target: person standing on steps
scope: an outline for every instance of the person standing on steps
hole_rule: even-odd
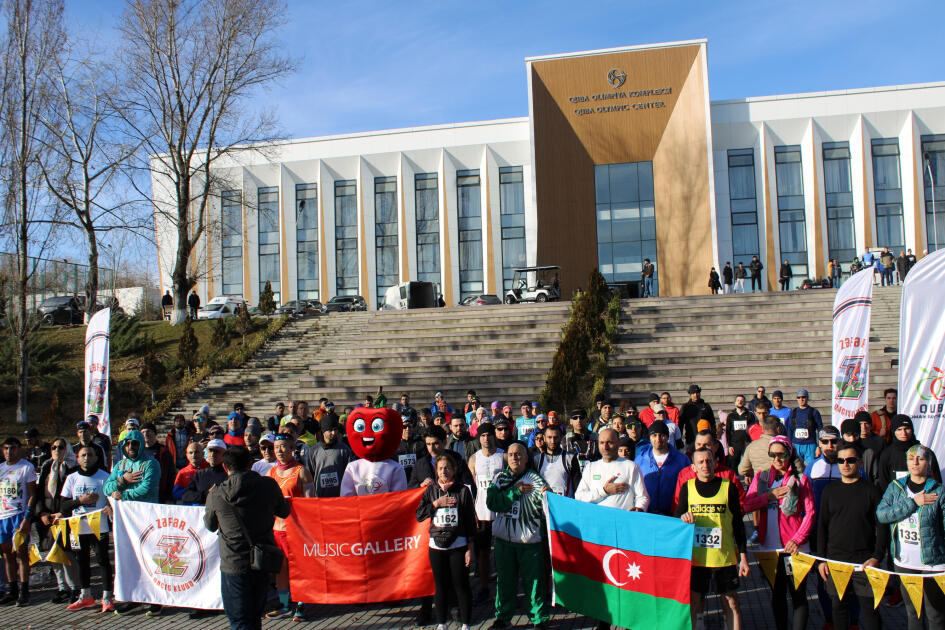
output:
[[[714,266],[710,270],[708,282],[708,286],[710,289],[712,295],[718,295],[721,285],[719,275]]]
[[[747,278],[748,272],[743,263],[739,262],[737,267],[734,270],[734,277],[735,281],[734,292],[739,293],[745,293],[745,279]]]
[[[758,291],[762,291],[761,275],[761,271],[765,268],[757,256],[753,256],[752,260],[749,266],[751,273],[751,288],[754,293],[757,282]]]
[[[791,266],[788,260],[786,258],[782,264],[779,271],[779,282],[781,291],[786,291],[790,290],[790,286],[792,275],[793,275]]]
[[[645,258],[643,264],[641,273],[642,277],[642,297],[655,297],[654,288],[654,281],[655,267],[652,263],[649,258]]]
[[[191,319],[197,320],[197,314],[201,304],[200,299],[196,291],[192,291],[188,297],[187,303],[189,308],[190,314]]]

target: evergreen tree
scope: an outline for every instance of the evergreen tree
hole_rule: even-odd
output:
[[[271,282],[267,280],[259,299],[259,308],[262,313],[268,317],[275,311],[276,307],[274,299],[274,294],[271,286]]]
[[[192,371],[197,364],[198,358],[197,354],[199,346],[199,342],[194,331],[191,318],[186,318],[183,325],[183,329],[178,346],[178,360],[181,365],[185,366],[188,371]]]

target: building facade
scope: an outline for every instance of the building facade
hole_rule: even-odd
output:
[[[826,277],[828,260],[839,259],[846,271],[853,256],[867,248],[911,249],[917,254],[945,245],[945,82],[709,102],[705,39],[526,59],[529,117],[286,141],[221,158],[213,172],[220,184],[208,207],[207,231],[195,248],[191,267],[200,297],[241,296],[254,305],[268,280],[280,302],[361,294],[372,309],[382,307],[386,289],[406,280],[438,282],[447,305],[480,293],[504,294],[515,268],[528,265],[558,265],[564,295],[583,285],[596,266],[610,282],[626,283],[635,294],[644,258],[656,264],[658,293],[665,296],[707,293],[709,268],[759,258],[765,266],[764,285],[774,289],[781,260],[790,261],[795,278]],[[176,229],[155,213],[161,283],[169,287],[176,249]],[[167,200],[161,172],[156,168],[152,178],[156,205]]]

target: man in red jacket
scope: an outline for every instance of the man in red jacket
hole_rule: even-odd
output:
[[[736,472],[724,464],[724,460],[716,456],[717,461],[715,475],[721,478],[729,480],[737,489],[740,502],[744,500],[746,492],[744,487],[737,477]],[[697,432],[694,444],[694,452],[706,447],[714,453],[718,452],[716,445],[717,441],[710,428]],[[681,488],[691,479],[696,477],[696,471],[694,466],[690,465],[682,470],[678,476],[673,499],[673,511],[677,506]]]

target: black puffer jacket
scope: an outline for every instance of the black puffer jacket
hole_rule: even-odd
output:
[[[455,541],[458,536],[465,536],[469,541],[475,534],[477,525],[475,508],[472,495],[468,487],[458,481],[454,481],[450,488],[444,491],[436,481],[427,487],[416,510],[416,516],[418,523],[431,518],[429,536],[440,547],[449,547]],[[449,508],[435,508],[432,503],[444,495],[456,499],[456,504]]]

